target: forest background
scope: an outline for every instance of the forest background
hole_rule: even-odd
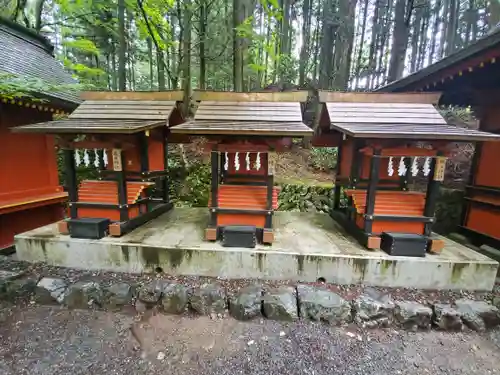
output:
[[[48,37],[54,43],[56,55],[78,78],[81,85],[101,90],[138,90],[203,89],[246,91],[258,90],[273,85],[282,88],[292,87],[337,90],[371,90],[422,68],[466,46],[494,30],[500,19],[500,0],[95,0],[0,0],[3,15]]]

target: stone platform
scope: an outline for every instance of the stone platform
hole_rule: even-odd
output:
[[[51,265],[66,267],[138,273],[160,270],[169,274],[207,276],[226,278],[247,278],[312,282],[321,277],[328,282],[343,284],[361,284],[389,287],[400,287],[432,289],[492,290],[499,263],[451,240],[445,238],[445,247],[440,255],[428,254],[425,258],[393,257],[381,251],[369,251],[363,248],[326,214],[290,212],[276,212],[274,217],[275,241],[272,246],[258,245],[255,249],[241,248],[226,248],[217,243],[203,241],[204,229],[208,223],[208,210],[204,208],[176,208],[120,238],[107,237],[101,240],[81,240],[58,234],[54,224],[15,236],[18,259],[32,262],[46,262]]]

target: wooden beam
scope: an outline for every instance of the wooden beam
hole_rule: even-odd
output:
[[[199,91],[195,91],[193,94],[193,100],[198,101],[209,101],[232,102],[306,102],[308,95],[308,91],[275,92],[252,92],[248,93],[232,92]]]
[[[181,101],[183,98],[183,91],[177,90],[173,90],[171,91],[154,92],[152,91],[128,92],[95,91],[90,91],[82,92],[80,96],[82,100],[136,100],[159,101]]]
[[[327,102],[349,102],[372,103],[416,103],[437,105],[441,96],[441,92],[432,92],[418,93],[414,92],[408,93],[391,93],[369,92],[341,92],[319,91],[319,99],[320,103]]]

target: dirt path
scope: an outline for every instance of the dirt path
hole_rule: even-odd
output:
[[[142,344],[140,348],[130,329],[134,322],[133,316],[95,311],[71,311],[54,307],[31,306],[23,308],[0,307],[0,374],[60,375],[169,374],[231,375],[240,374],[285,374],[289,375],[316,374],[370,375],[407,374],[455,374],[479,375],[500,373],[499,332],[480,335],[473,333],[410,333],[394,331],[372,331],[364,333],[347,328],[330,328],[321,324],[303,323],[283,324],[265,320],[243,323],[230,319],[216,320],[158,315],[153,316],[145,322],[135,324],[135,332]]]

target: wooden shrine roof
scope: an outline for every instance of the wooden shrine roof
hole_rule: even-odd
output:
[[[40,81],[40,90],[31,94],[52,100],[62,101],[66,106],[74,108],[81,101],[75,90],[72,90],[70,86],[77,83],[72,77],[70,73],[66,71],[61,62],[57,61],[53,55],[53,47],[49,40],[22,26],[4,18],[0,17],[0,72],[31,81],[35,80]],[[50,85],[59,85],[67,87],[57,91],[43,91],[43,84]]]
[[[439,91],[443,93],[440,104],[473,105],[477,102],[476,91],[496,89],[500,80],[500,28],[498,27],[485,36],[472,43],[468,46],[455,52],[444,58],[422,69],[379,88],[375,91],[382,92]]]
[[[136,121],[132,120],[123,120],[119,121],[111,120],[102,120],[96,121],[91,119],[73,120],[64,120],[54,121],[23,126],[12,128],[12,132],[34,132],[50,134],[59,134],[63,133],[76,134],[118,133],[121,134],[131,134],[155,128],[159,126],[166,125],[166,120],[161,121],[141,120]]]
[[[425,139],[459,141],[473,141],[500,140],[500,135],[493,134],[476,130],[456,127],[448,125],[432,104],[414,103],[366,103],[344,102],[325,103],[331,123],[330,128],[356,138],[399,139]]]
[[[201,135],[254,135],[299,137],[312,135],[313,130],[302,122],[302,112],[300,102],[278,101],[219,101],[207,100],[200,103],[197,109],[193,120],[171,128],[171,133]]]
[[[91,92],[82,94],[82,98],[87,98],[67,119],[46,122],[16,127],[11,130],[15,132],[36,132],[53,134],[62,133],[86,134],[91,133],[110,133],[131,134],[158,127],[167,125],[168,118],[176,106],[176,99],[182,98],[182,92],[163,92],[147,93]]]

